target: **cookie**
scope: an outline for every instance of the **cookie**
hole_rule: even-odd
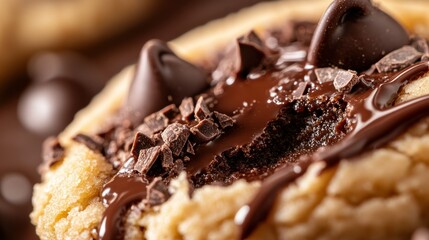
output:
[[[3,36],[0,41],[0,47],[2,54],[0,58],[0,78],[2,83],[13,74],[22,69],[28,59],[31,55],[43,50],[52,50],[70,48],[79,48],[94,44],[114,35],[133,25],[149,14],[156,4],[152,1],[131,1],[121,2],[113,1],[109,2],[96,0],[86,1],[77,0],[69,1],[34,1],[30,3],[23,1],[8,0],[3,2],[3,6],[0,15],[0,34]]]
[[[91,102],[59,136],[59,143],[47,152],[42,171],[42,182],[34,187],[32,220],[41,239],[69,238],[128,239],[289,239],[409,239],[417,229],[427,227],[429,192],[424,189],[428,173],[427,144],[429,122],[425,113],[428,103],[426,85],[429,68],[426,36],[421,25],[429,25],[423,2],[402,3],[382,0],[379,7],[400,18],[412,36],[397,22],[370,1],[353,1],[335,0],[322,17],[329,1],[287,1],[258,5],[184,35],[168,45],[158,40],[147,42],[142,50],[139,63],[124,70]],[[403,15],[404,8],[415,9],[412,15]],[[315,20],[321,16],[318,26]]]

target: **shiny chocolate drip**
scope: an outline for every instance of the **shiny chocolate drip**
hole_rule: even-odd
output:
[[[208,88],[209,86],[208,75],[205,71],[194,65],[178,57],[164,42],[157,40],[151,40],[146,43],[141,52],[140,58],[133,81],[130,87],[128,98],[124,108],[133,122],[137,124],[141,122],[147,115],[154,112],[171,103],[179,104],[183,98],[193,96]]]
[[[429,106],[429,96],[427,95],[392,107],[394,101],[401,87],[411,80],[429,71],[429,62],[420,62],[399,72],[375,89],[371,91],[366,91],[358,96],[350,96],[353,100],[349,102],[351,109],[350,115],[355,118],[354,128],[346,137],[337,144],[329,147],[321,148],[306,161],[302,161],[298,164],[291,168],[285,168],[277,172],[264,181],[260,190],[250,204],[243,207],[240,211],[243,216],[238,217],[237,222],[242,227],[241,240],[249,236],[259,223],[265,220],[269,213],[279,192],[305,173],[308,167],[311,162],[321,161],[325,163],[322,172],[336,165],[343,159],[349,159],[366,150],[372,150],[382,146],[405,131],[409,126],[428,114],[427,110]]]
[[[370,0],[335,0],[329,7],[319,22],[314,34],[310,47],[308,58],[308,62],[317,67],[328,67],[335,66],[344,69],[350,69],[358,71],[362,71],[368,68],[388,53],[409,43],[409,38],[407,33],[402,26],[391,17],[373,5]]]
[[[98,229],[98,236],[100,240],[105,240],[122,239],[123,225],[122,220],[130,204],[138,202],[146,197],[146,188],[148,184],[146,179],[133,173],[132,166],[134,162],[134,158],[130,158],[124,165],[124,167],[103,187],[102,196],[102,200],[103,204],[106,208]]]

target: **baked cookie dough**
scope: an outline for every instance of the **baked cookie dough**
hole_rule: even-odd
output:
[[[192,100],[181,101],[183,93],[170,96],[169,100],[178,101],[177,108],[170,106],[143,120],[143,116],[130,114],[147,101],[132,102],[130,83],[135,90],[143,79],[159,78],[159,72],[145,70],[145,64],[153,64],[151,52],[167,54],[173,63],[187,69],[202,87],[194,87],[199,94],[204,87],[198,68],[176,57],[167,46],[155,41],[147,44],[142,52],[140,63],[123,70],[92,102],[89,106],[78,113],[74,121],[59,137],[59,142],[52,142],[46,159],[53,161],[45,164],[41,183],[34,187],[32,220],[41,239],[108,239],[122,236],[126,239],[232,239],[246,236],[241,232],[250,213],[251,203],[267,189],[275,192],[267,182],[276,180],[268,176],[260,177],[264,172],[282,177],[283,169],[278,170],[279,163],[299,174],[293,184],[284,184],[274,197],[268,213],[249,233],[248,239],[409,239],[418,228],[429,227],[429,189],[425,186],[429,179],[429,120],[425,115],[411,114],[409,118],[419,117],[407,125],[397,123],[398,132],[392,129],[376,139],[389,139],[384,143],[348,156],[332,166],[326,161],[315,161],[308,165],[293,164],[297,156],[286,156],[290,161],[269,162],[270,155],[281,159],[276,151],[257,144],[253,149],[228,153],[227,160],[235,160],[245,165],[244,173],[230,169],[237,166],[230,162],[216,166],[225,172],[214,173],[209,170],[192,172],[192,151],[204,160],[204,150],[211,151],[205,143],[215,139],[214,146],[230,131],[247,123],[227,112],[216,112],[216,106],[224,104],[222,98],[230,88],[257,81],[270,85],[270,80],[263,77],[261,66],[272,66],[270,61],[255,64],[242,59],[238,64],[223,66],[222,61],[230,61],[235,58],[222,50],[236,38],[253,29],[256,33],[247,34],[237,42],[240,54],[269,55],[273,49],[265,49],[275,37],[275,46],[282,46],[281,40],[287,41],[285,53],[276,57],[276,65],[293,72],[294,63],[307,59],[301,53],[307,49],[291,45],[295,42],[304,43],[308,32],[314,31],[314,25],[303,20],[316,22],[331,1],[286,1],[258,5],[197,29],[170,43],[173,50],[187,61],[211,68],[213,81],[217,79],[216,70],[229,76],[220,76],[217,85],[223,81],[227,84],[220,87],[221,93],[216,95],[216,86],[208,92],[218,97],[218,102],[210,102],[210,94],[193,99],[196,104],[186,104]],[[428,82],[427,40],[415,37],[404,45],[396,37],[399,46],[383,53],[384,58],[368,64],[365,74],[330,67],[318,62],[312,80],[315,87],[329,84],[331,90],[344,96],[362,88],[374,93],[385,86],[376,81],[406,81],[405,74],[415,79],[401,88],[394,102],[384,103],[398,112],[426,99],[429,93]],[[284,119],[273,126],[288,132],[293,124],[300,121],[311,128],[305,135],[291,131],[292,139],[303,139],[304,145],[293,148],[300,155],[324,154],[320,147],[340,146],[357,129],[347,107],[359,106],[335,98],[315,105],[323,111],[298,117],[289,122]],[[399,20],[408,31],[423,37],[429,36],[424,26],[429,26],[426,2],[377,1],[380,7]],[[318,90],[298,77],[293,88],[284,98],[273,99],[298,103]],[[264,131],[274,136],[258,140],[282,146],[272,140],[283,141],[288,135],[271,128]],[[167,186],[150,174],[153,167],[161,169],[161,175],[170,182]],[[247,167],[246,158],[272,165],[258,168]],[[116,206],[131,192],[137,194],[141,192],[134,201],[125,201],[127,207]],[[131,176],[127,193],[116,191],[121,182]],[[280,70],[280,75],[270,75],[277,81],[295,76],[289,72]],[[258,108],[256,102],[243,102],[243,107],[239,112],[244,115],[247,106]],[[159,125],[149,125],[161,119],[160,134],[149,137]],[[396,65],[392,63],[395,53],[405,57]],[[174,157],[174,166],[169,165],[164,150]],[[294,105],[291,117],[300,112],[300,105]],[[401,29],[391,28],[392,32],[402,37]],[[388,109],[374,111],[384,116]],[[185,81],[178,71],[174,78]],[[121,125],[115,125],[111,133],[112,122],[119,121]],[[133,127],[139,121],[136,138]],[[136,171],[145,178],[133,178]],[[256,153],[261,149],[268,158]],[[123,151],[127,144],[132,153]],[[281,89],[272,96],[280,97]],[[271,89],[263,85],[255,89]],[[333,127],[338,129],[325,136]],[[169,75],[160,75],[170,81]],[[115,228],[107,227],[118,223]],[[294,36],[292,41],[286,36]],[[291,28],[281,27],[290,24]]]

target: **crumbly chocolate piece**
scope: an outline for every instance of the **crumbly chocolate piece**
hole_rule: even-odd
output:
[[[182,124],[178,123],[175,123],[168,125],[162,133],[161,135],[162,139],[167,145],[175,156],[178,156],[181,152],[187,141],[190,134],[188,127]]]
[[[163,183],[162,178],[158,177],[157,177],[146,187],[147,193],[145,201],[145,205],[149,207],[151,207],[159,205],[163,203],[168,200],[171,195],[168,191],[168,187]]]
[[[315,69],[315,74],[319,83],[322,84],[326,82],[328,82],[333,81],[336,76],[338,69],[334,68],[326,67],[328,68],[319,68]]]
[[[349,71],[342,70],[338,70],[333,83],[334,87],[339,91],[349,92],[356,83],[358,83],[359,80],[356,72],[355,71],[347,70]]]
[[[179,107],[180,113],[182,117],[182,119],[189,120],[193,114],[194,110],[194,103],[192,98],[190,97],[182,100],[181,104]]]
[[[167,169],[171,168],[173,165],[173,157],[172,152],[168,146],[164,144],[164,145],[161,146],[162,158],[162,167],[166,168]]]
[[[225,114],[215,111],[213,112],[213,116],[216,122],[219,124],[222,129],[224,129],[228,127],[233,126],[234,122],[234,119]]]
[[[155,133],[162,131],[163,129],[167,127],[169,119],[161,112],[160,111],[150,115],[144,119],[144,123],[148,128],[152,134]]]
[[[147,149],[154,146],[154,141],[142,132],[137,132],[135,136],[133,144],[131,149],[131,153],[136,160],[139,156],[141,150],[146,149]]]
[[[54,137],[49,137],[51,138],[46,139],[43,144],[42,156],[43,160],[43,164],[40,166],[39,171],[41,173],[45,172],[48,168],[52,166],[56,163],[62,160],[64,156],[64,149],[60,143],[59,144],[58,138]]]
[[[414,47],[409,46],[405,46],[392,52],[388,54],[380,60],[375,64],[376,67],[379,72],[384,73],[402,69],[409,66],[418,60],[423,54],[415,49]]]
[[[97,152],[102,153],[103,153],[103,139],[97,136],[90,136],[83,134],[77,134],[74,138],[73,136],[73,140],[79,143],[83,144],[90,149]]]
[[[308,86],[308,82],[301,82],[297,85],[299,86],[292,92],[293,99],[300,99],[304,94]]]
[[[205,120],[200,121],[197,125],[192,127],[190,130],[196,138],[198,142],[204,143],[212,140],[221,134],[221,132],[213,121],[208,119],[203,119]]]
[[[245,78],[252,70],[260,65],[265,57],[265,53],[264,51],[265,47],[262,41],[254,31],[252,31],[247,34],[241,37],[237,40],[238,48],[237,46],[238,54],[237,65],[236,70],[237,76]]]
[[[195,113],[195,118],[201,121],[202,120],[206,118],[210,115],[210,111],[207,106],[205,102],[203,97],[200,97],[197,101],[196,105],[195,106],[194,115]]]
[[[141,149],[137,161],[134,166],[134,170],[135,170],[143,174],[147,173],[153,165],[158,158],[161,152],[161,147],[159,146],[154,146],[156,147],[151,147],[147,149]]]

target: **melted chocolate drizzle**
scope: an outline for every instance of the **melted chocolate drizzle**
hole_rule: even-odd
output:
[[[373,5],[371,0],[335,0],[329,7],[319,22],[314,34],[310,47],[308,58],[308,62],[314,66],[321,67],[328,67],[335,66],[344,69],[350,69],[358,71],[365,70],[388,53],[409,43],[409,38],[407,33],[402,26],[391,17]]]
[[[303,161],[291,168],[285,168],[278,171],[263,182],[260,190],[249,205],[245,206],[246,215],[239,223],[242,229],[240,239],[244,239],[249,236],[252,232],[267,216],[273,205],[279,191],[283,189],[305,173],[310,163],[321,161],[325,163],[325,165],[321,172],[335,166],[343,159],[349,159],[366,150],[371,150],[379,148],[403,132],[412,124],[423,117],[428,115],[427,110],[429,106],[429,96],[427,95],[392,107],[394,101],[401,87],[411,80],[429,71],[429,62],[421,62],[399,72],[375,89],[371,91],[367,91],[359,96],[352,96],[353,100],[348,103],[351,105],[351,114],[355,120],[353,131],[337,144],[330,147],[321,148],[308,159]]]

